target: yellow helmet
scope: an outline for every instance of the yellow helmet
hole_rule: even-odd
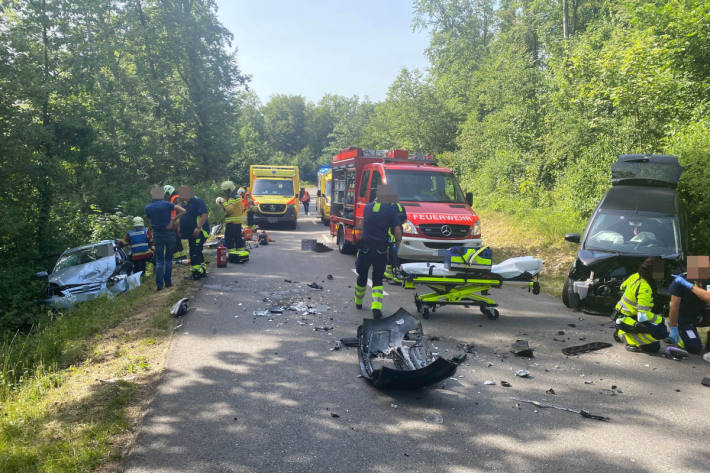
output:
[[[231,181],[227,180],[227,181],[222,182],[220,186],[222,191],[226,191],[233,192],[236,187],[236,185]]]
[[[138,216],[137,216],[132,219],[133,226],[144,226],[144,221],[142,217]]]

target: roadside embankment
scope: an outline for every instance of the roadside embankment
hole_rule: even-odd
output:
[[[24,335],[19,334],[0,342],[0,472],[117,471],[121,451],[131,440],[133,428],[140,419],[165,363],[174,323],[169,313],[170,307],[175,301],[193,291],[196,286],[183,279],[187,269],[179,266],[174,269],[175,287],[157,292],[150,275],[145,276],[141,287],[112,299],[105,297],[81,304],[74,309],[49,318],[45,324]]]
[[[544,269],[540,276],[540,282],[543,291],[554,296],[560,296],[565,279],[574,260],[579,246],[565,242],[564,237],[565,232],[580,231],[571,223],[564,223],[550,219],[538,219],[533,215],[520,216],[516,215],[508,215],[498,211],[477,208],[476,211],[481,219],[483,243],[491,247],[496,264],[510,257],[529,255],[543,259]]]

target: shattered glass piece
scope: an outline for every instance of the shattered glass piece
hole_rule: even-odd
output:
[[[435,424],[443,424],[443,418],[441,415],[437,414],[431,414],[424,417],[425,422]]]
[[[485,380],[483,384],[486,385],[495,385],[496,383],[494,381],[490,380]]]
[[[260,310],[258,311],[253,311],[253,315],[256,317],[262,317],[267,315],[268,313],[268,311],[264,310]]]
[[[508,382],[504,380],[501,380],[501,386],[506,387],[510,387],[512,386],[511,383]]]
[[[529,372],[526,370],[521,369],[516,372],[516,376],[525,378],[529,377]]]

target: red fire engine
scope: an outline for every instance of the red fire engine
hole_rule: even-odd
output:
[[[376,197],[377,186],[381,183],[386,183],[389,190],[399,196],[399,202],[405,207],[408,219],[403,226],[403,241],[399,251],[399,258],[417,260],[441,260],[443,251],[454,246],[478,247],[481,243],[479,218],[471,208],[472,198],[471,194],[464,195],[451,170],[439,166],[432,155],[410,154],[407,150],[374,151],[351,147],[343,150],[332,158],[332,173],[330,232],[336,237],[340,253],[353,253],[361,236],[364,207]]]

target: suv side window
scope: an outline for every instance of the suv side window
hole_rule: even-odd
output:
[[[363,175],[359,191],[359,197],[364,198],[366,197],[367,193],[368,186],[370,174],[370,170],[366,170]]]
[[[372,179],[370,191],[370,196],[369,201],[371,202],[376,199],[377,187],[381,184],[382,180],[381,176],[379,172],[379,171],[375,170],[376,171],[373,171]]]

